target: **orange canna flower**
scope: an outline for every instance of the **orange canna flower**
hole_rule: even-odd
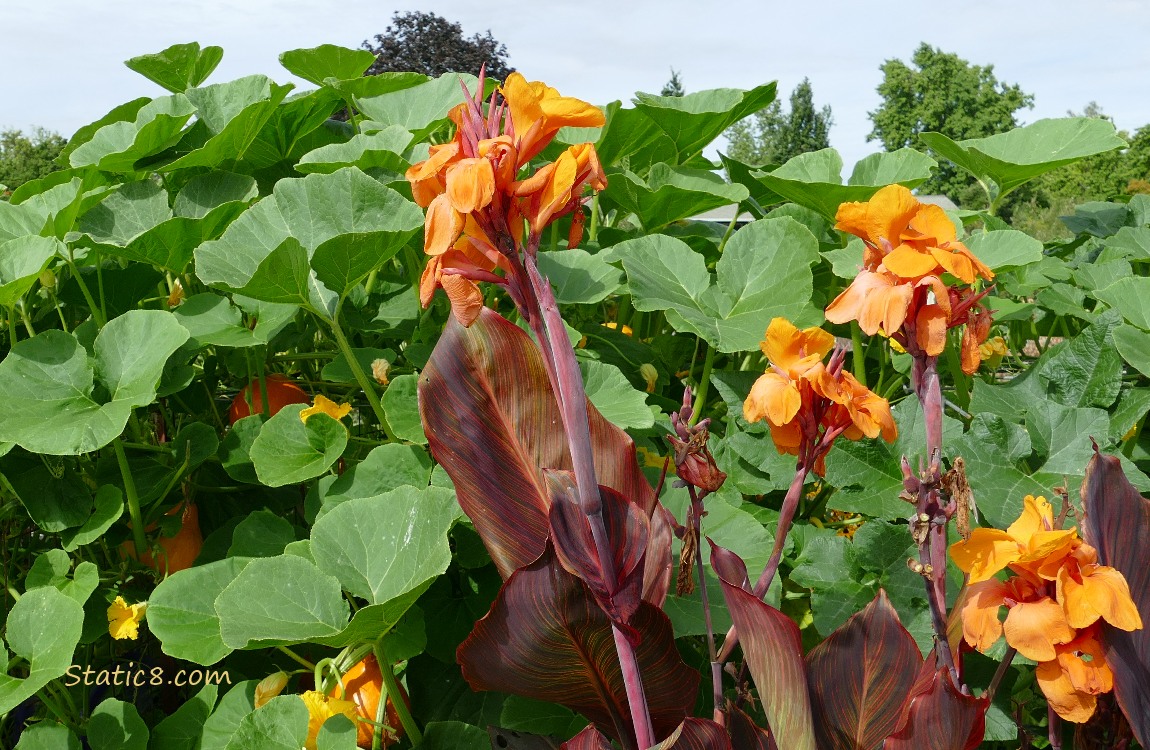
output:
[[[1083,542],[1066,559],[1057,576],[1058,599],[1063,602],[1069,623],[1076,628],[1086,628],[1101,618],[1114,627],[1128,631],[1141,629],[1142,622],[1137,608],[1132,601],[1128,584],[1121,572],[1111,567],[1097,564],[1097,551]]]
[[[507,102],[516,138],[519,143],[519,166],[525,164],[545,147],[562,127],[598,127],[604,125],[606,119],[600,109],[573,97],[563,97],[554,89],[541,82],[528,82],[520,73],[514,72],[507,76],[501,90]]]
[[[1097,695],[1111,691],[1113,687],[1113,674],[1105,659],[1103,648],[1095,628],[1083,631],[1073,640],[1056,648],[1057,658],[1039,663],[1036,669],[1036,679],[1049,704],[1062,719],[1082,724],[1092,716],[1096,707]]]
[[[897,429],[886,400],[872,393],[849,373],[842,370],[843,353],[840,349],[832,356],[830,366],[821,361],[834,346],[834,336],[818,328],[799,329],[783,318],[774,318],[767,329],[762,348],[770,363],[770,369],[755,382],[744,404],[744,418],[751,422],[767,419],[777,451],[798,456],[820,475],[824,472],[824,458],[835,438],[842,434],[851,439],[881,436],[890,443],[897,437]]]
[[[1070,552],[1077,537],[1076,529],[1054,530],[1052,506],[1044,497],[1024,497],[1024,508],[1019,518],[1005,531],[987,528],[974,529],[969,539],[951,545],[950,554],[958,568],[969,574],[969,583],[976,583],[987,580],[1010,565],[1029,571],[1038,566],[1018,565],[1028,563],[1046,563],[1052,559],[1059,560]]]

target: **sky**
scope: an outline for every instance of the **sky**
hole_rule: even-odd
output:
[[[1132,130],[1150,122],[1150,0],[970,0],[954,3],[907,2],[903,0],[807,0],[803,2],[704,2],[681,0],[488,0],[481,2],[438,0],[394,5],[376,0],[100,0],[0,0],[0,129],[45,127],[67,136],[119,104],[140,96],[160,96],[166,92],[123,66],[123,60],[190,40],[222,46],[225,58],[207,83],[221,82],[256,73],[305,86],[278,65],[279,52],[331,43],[351,47],[385,30],[394,11],[429,10],[461,24],[466,35],[488,31],[508,48],[510,63],[531,80],[542,80],[562,92],[600,105],[618,99],[627,104],[635,91],[658,92],[676,69],[687,91],[724,87],[745,89],[777,79],[783,100],[805,76],[811,80],[816,106],[831,105],[834,119],[830,143],[843,154],[846,175],[855,161],[881,148],[877,141],[866,142],[871,125],[866,113],[878,107],[881,63],[891,58],[907,60],[922,41],[980,65],[993,64],[997,78],[1036,95],[1035,107],[1017,114],[1022,123],[1064,115],[1095,100],[1120,129]]]

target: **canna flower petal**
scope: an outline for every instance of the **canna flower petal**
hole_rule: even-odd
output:
[[[605,118],[601,110],[577,98],[561,96],[558,91],[540,82],[528,82],[520,73],[514,72],[508,75],[501,88],[502,93],[508,105],[519,150],[519,165],[525,164],[545,147],[562,127],[598,127],[605,124]]]
[[[957,231],[955,225],[940,206],[932,204],[920,204],[914,215],[908,223],[907,231],[902,234],[902,239],[929,239],[935,241],[931,243],[942,247],[957,240]]]
[[[1022,552],[1019,543],[1007,532],[989,528],[977,528],[972,531],[969,539],[952,544],[949,549],[950,556],[959,569],[969,574],[969,580],[971,584],[987,580],[1019,558]]]
[[[306,423],[310,417],[320,413],[326,414],[334,419],[338,421],[347,416],[351,411],[352,407],[350,403],[338,404],[332,400],[321,394],[317,394],[313,402],[313,405],[302,410],[299,415],[302,422]]]
[[[1068,623],[1063,608],[1047,596],[1033,602],[1020,602],[1011,607],[1003,626],[1007,642],[1025,657],[1038,661],[1048,661],[1056,658],[1055,646],[1069,642],[1074,638],[1075,632]]]
[[[1007,532],[1022,545],[1029,545],[1031,537],[1037,532],[1053,530],[1053,508],[1047,499],[1043,496],[1035,497],[1031,495],[1026,495],[1023,501],[1023,509],[1018,519],[1008,527]]]
[[[107,614],[109,625],[109,633],[113,639],[125,639],[136,640],[138,636],[139,623],[144,619],[146,612],[146,603],[140,603],[129,605],[123,597],[117,596],[107,610]]]
[[[1057,596],[1066,613],[1068,621],[1073,628],[1086,628],[1101,618],[1116,628],[1128,631],[1142,628],[1142,621],[1137,608],[1131,598],[1128,584],[1122,573],[1109,566],[1088,565],[1081,572],[1081,580],[1077,580],[1071,569],[1078,566],[1066,565],[1059,572],[1057,582]]]
[[[769,323],[761,348],[768,360],[774,365],[784,371],[793,379],[804,377],[819,363],[834,346],[834,335],[818,327],[811,327],[801,331],[785,318],[776,317]]]
[[[963,638],[967,643],[981,652],[986,653],[998,640],[1003,634],[1003,626],[999,619],[999,612],[1009,591],[1006,585],[994,578],[967,585],[960,603],[959,613],[961,618]]]
[[[947,250],[935,247],[929,248],[930,256],[941,267],[967,284],[972,284],[975,280],[975,274],[973,266],[968,256],[960,253],[951,252]]]
[[[1109,692],[1113,689],[1113,673],[1106,661],[1103,647],[1098,637],[1097,628],[1090,628],[1080,632],[1072,641],[1056,648],[1058,664],[1073,686],[1078,691],[1094,695]]]
[[[930,356],[937,356],[943,353],[946,344],[948,317],[945,311],[937,304],[926,304],[919,308],[916,318],[916,339],[919,346]]]
[[[464,215],[455,208],[448,194],[446,193],[435,198],[427,208],[425,228],[425,254],[433,256],[441,255],[451,248],[463,230],[465,224]]]
[[[858,381],[851,373],[844,371],[840,375],[844,389],[850,394],[846,404],[853,425],[865,436],[872,439],[881,436],[886,442],[891,443],[897,438],[897,427],[893,419],[888,400],[876,395]]]
[[[491,162],[485,158],[465,158],[451,165],[446,171],[446,193],[450,200],[453,208],[461,214],[468,214],[486,207],[491,203],[495,188],[495,177]]]
[[[1038,664],[1035,673],[1036,679],[1051,708],[1064,720],[1076,723],[1084,723],[1092,716],[1096,708],[1097,699],[1095,695],[1076,690],[1070,679],[1061,667],[1058,661],[1052,660]]]
[[[921,252],[911,244],[901,244],[883,258],[882,266],[899,277],[909,280],[935,274],[939,264],[931,254]]]
[[[775,425],[768,422],[772,438],[777,450],[780,455],[785,454],[796,455],[801,445],[802,435],[801,427],[796,421],[781,425]],[[816,473],[822,474],[816,466]]]
[[[443,171],[446,166],[459,158],[460,147],[457,142],[431,146],[429,158],[412,166],[406,171],[405,176],[411,185],[415,203],[426,209],[433,199],[445,191]]]
[[[825,310],[825,318],[832,323],[843,323],[857,319],[861,329],[869,335],[875,335],[881,327],[889,335],[899,330],[905,320],[913,294],[913,285],[901,283],[897,276],[863,270],[851,283]]]
[[[915,215],[920,205],[908,188],[896,184],[887,186],[877,191],[867,203],[846,203],[841,205],[836,216],[836,228],[856,235],[868,242],[872,247],[881,248],[883,239],[895,246],[910,221]]]
[[[797,414],[802,404],[802,397],[795,384],[785,377],[775,372],[767,372],[756,380],[744,404],[744,418],[749,422],[755,422],[765,418],[774,426],[778,427],[790,422]]]
[[[444,274],[440,280],[440,284],[446,293],[451,304],[452,312],[456,319],[465,327],[469,327],[478,317],[484,305],[482,293],[477,284],[461,275],[457,274]]]

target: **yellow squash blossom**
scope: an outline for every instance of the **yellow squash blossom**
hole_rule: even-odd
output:
[[[357,708],[355,702],[331,698],[317,691],[307,691],[300,696],[304,702],[309,714],[308,736],[304,746],[305,750],[316,750],[319,731],[325,722],[333,716],[340,714],[347,716],[354,724],[356,722]]]
[[[310,416],[321,413],[326,414],[334,419],[339,420],[347,416],[350,412],[352,407],[350,403],[338,404],[325,396],[321,394],[315,396],[313,405],[300,411],[300,417],[305,424]]]
[[[281,670],[266,677],[256,686],[254,694],[254,708],[259,708],[266,704],[273,698],[281,694],[287,684],[289,677],[287,673]]]
[[[110,635],[115,639],[129,639],[134,640],[138,638],[139,623],[144,619],[146,611],[146,603],[128,604],[123,597],[117,596],[107,611]]]

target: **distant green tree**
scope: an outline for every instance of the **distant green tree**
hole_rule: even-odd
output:
[[[661,96],[670,97],[681,97],[685,95],[685,89],[683,88],[680,73],[673,68],[671,70],[671,77],[668,82],[664,85],[660,93]]]
[[[417,11],[395,13],[385,32],[363,42],[362,47],[376,54],[378,58],[367,71],[368,75],[390,72],[416,72],[436,77],[449,72],[478,73],[482,64],[486,66],[486,75],[501,81],[514,69],[509,65],[506,46],[494,39],[489,29],[484,35],[476,34],[465,38],[461,26],[434,13]]]
[[[53,162],[68,142],[58,134],[38,127],[29,137],[19,130],[6,130],[0,133],[0,185],[6,185],[11,191],[30,181],[44,176],[60,168]]]
[[[829,104],[816,111],[813,99],[813,92],[809,80],[804,78],[791,94],[789,111],[784,114],[778,99],[754,115],[735,124],[726,131],[729,156],[748,164],[780,164],[800,154],[829,147],[829,131],[834,121]]]
[[[992,65],[982,66],[973,65],[955,55],[922,43],[914,53],[909,66],[899,59],[887,60],[881,67],[884,77],[877,90],[883,100],[879,108],[869,113],[874,127],[867,140],[880,140],[887,152],[906,147],[923,148],[917,136],[924,132],[938,132],[956,140],[987,136],[1007,131],[1018,125],[1015,114],[1021,108],[1033,106],[1034,97],[1017,86],[1000,83],[995,76]],[[919,188],[921,193],[943,193],[961,205],[973,206],[979,203],[980,191],[973,178],[943,158],[935,174]]]

